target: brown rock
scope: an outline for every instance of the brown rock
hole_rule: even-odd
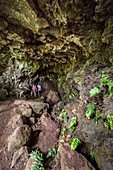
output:
[[[30,157],[26,165],[25,170],[31,170],[31,168],[32,164],[36,161],[31,158]]]
[[[60,101],[60,98],[57,92],[50,90],[47,96],[47,97],[46,101],[50,103],[51,104],[55,104]]]
[[[39,135],[39,138],[37,142],[36,146],[40,148],[40,149],[43,153],[47,153],[49,148],[54,148],[57,143],[57,141],[59,134],[60,131],[58,127],[57,123],[56,123],[52,120],[50,115],[48,114],[43,114],[41,117],[41,119],[42,131]]]
[[[20,148],[24,145],[25,145],[29,142],[31,134],[31,130],[29,126],[27,125],[24,125],[17,127],[13,133],[13,134],[9,136],[8,141],[8,151],[14,151]]]
[[[95,169],[87,159],[82,155],[75,151],[71,151],[69,145],[70,144],[64,144],[60,149],[60,150],[58,154],[58,158],[56,160],[56,164],[53,169],[54,170],[95,170]]]
[[[29,118],[30,116],[31,118],[32,113],[32,109],[30,108],[27,109],[22,112],[22,115]]]
[[[19,159],[19,162],[24,160],[24,162],[26,158],[27,160],[28,156],[28,148],[25,146],[22,147],[14,153],[13,158],[11,165],[11,168],[13,168],[18,161]]]

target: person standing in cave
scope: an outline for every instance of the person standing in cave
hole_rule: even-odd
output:
[[[37,89],[38,95],[40,98],[41,92],[41,86],[38,82]]]
[[[36,96],[37,88],[35,84],[32,85],[31,96],[37,97]]]

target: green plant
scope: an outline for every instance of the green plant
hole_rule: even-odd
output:
[[[109,125],[110,129],[113,130],[113,116],[108,115],[107,118]]]
[[[94,102],[93,102],[89,104],[86,112],[86,116],[89,120],[91,118],[89,117],[93,114],[95,114],[95,109],[94,111],[96,103]]]
[[[106,86],[107,85],[109,89],[109,93],[111,98],[113,94],[113,81],[107,78],[107,76],[103,71],[102,73],[102,78],[100,80],[100,86],[103,87],[101,86]]]
[[[90,154],[91,159],[94,160],[95,160],[95,156],[93,151],[91,151]]]
[[[64,118],[65,121],[67,121],[67,114],[65,110],[63,109],[60,113],[60,115],[59,116],[63,118]]]
[[[43,157],[41,152],[39,151],[33,151],[30,153],[30,157],[34,160],[35,160],[32,165],[31,168],[31,170],[44,170],[44,167],[42,161],[43,161]]]
[[[104,126],[107,128],[109,128],[109,123],[107,119],[105,119],[104,122]]]
[[[74,138],[72,139],[71,139],[69,143],[70,143],[71,149],[71,150],[75,150],[79,145],[80,144],[80,140],[78,138]]]
[[[113,81],[109,80],[107,84],[109,88],[109,92],[111,98],[113,94]]]
[[[89,93],[90,93],[90,97],[96,96],[95,95],[100,93],[101,91],[99,88],[95,87],[92,89],[91,89]]]
[[[66,128],[64,127],[62,127],[61,131],[61,135],[64,137],[65,136]]]
[[[46,157],[46,158],[50,157],[54,158],[57,152],[56,151],[54,148],[50,148],[48,149],[48,153]]]
[[[76,117],[73,117],[71,120],[69,125],[68,128],[71,134],[72,133],[73,133],[75,129],[75,127],[77,123]]]
[[[107,85],[108,81],[107,75],[106,75],[104,71],[103,71],[101,76],[100,83],[100,87]]]
[[[97,109],[95,114],[96,116],[94,119],[94,121],[97,125],[98,122],[99,117],[100,119],[100,114],[101,114],[100,110]]]

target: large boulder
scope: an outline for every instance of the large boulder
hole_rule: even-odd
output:
[[[76,151],[71,151],[69,145],[70,144],[65,144],[63,145],[62,145],[56,159],[56,164],[53,168],[52,170],[95,170],[95,169],[91,164],[84,156],[80,154]]]
[[[27,125],[23,125],[18,127],[17,127],[13,133],[8,138],[8,151],[14,151],[18,149],[27,144],[28,144],[29,141],[31,136],[31,128]]]
[[[14,104],[19,107],[19,109],[17,108],[18,111],[16,111],[20,113],[24,113],[23,112],[25,113],[27,110],[28,109],[32,108],[33,111],[38,114],[41,115],[43,111],[49,108],[49,104],[48,103],[33,101],[19,100],[15,100]],[[29,111],[31,114],[30,110]],[[20,110],[20,112],[19,111],[19,110]]]
[[[58,138],[60,130],[58,127],[58,124],[52,120],[51,116],[47,113],[45,113],[41,116],[40,120],[42,127],[41,126],[42,130],[42,131],[39,135],[38,141],[36,141],[36,143],[34,147],[38,148],[37,147],[44,153],[47,153],[49,148],[55,148],[55,147],[57,143]]]
[[[57,92],[50,90],[47,96],[47,97],[46,101],[51,104],[55,104],[60,101],[60,96],[59,98],[58,92]]]

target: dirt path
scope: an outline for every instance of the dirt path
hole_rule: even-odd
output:
[[[13,157],[12,153],[8,152],[7,147],[7,140],[9,135],[11,134],[12,130],[10,126],[9,124],[8,126],[8,123],[10,120],[15,114],[13,110],[13,109],[15,106],[13,103],[13,101],[4,101],[6,102],[1,102],[0,105],[0,170],[23,170],[22,167],[18,167],[18,166],[15,168],[10,168],[11,165],[12,155]]]

